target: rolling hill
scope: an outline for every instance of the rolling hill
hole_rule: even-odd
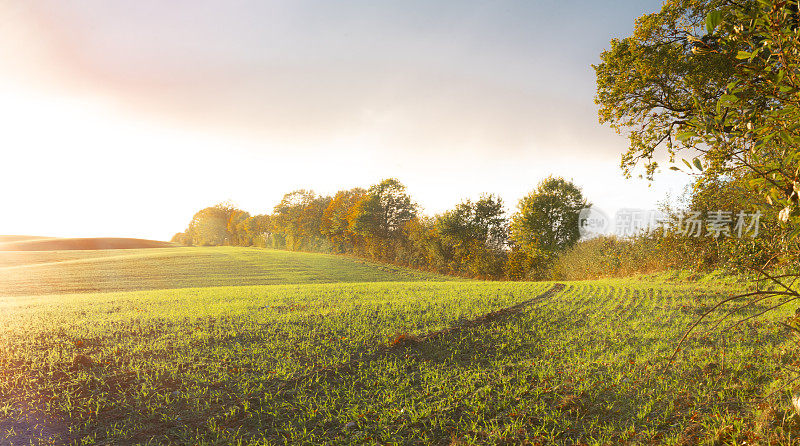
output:
[[[59,238],[28,236],[0,236],[0,251],[44,251],[67,250],[88,250],[156,248],[175,247],[173,243],[160,241],[130,238]]]
[[[423,280],[453,280],[447,277],[400,267],[340,256],[282,251],[255,248],[225,247],[203,248],[173,247],[169,248],[42,251],[12,251],[0,252],[0,295],[25,295],[75,293],[222,286],[354,282],[418,281]]]

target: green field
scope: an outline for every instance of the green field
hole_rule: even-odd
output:
[[[673,283],[628,279],[558,284],[448,281],[443,277],[339,257],[239,248],[174,248],[148,250],[3,254],[0,306],[0,443],[179,444],[694,444],[702,440],[754,445],[770,438],[789,443],[797,437],[788,406],[742,404],[778,389],[796,358],[785,330],[765,319],[706,333],[713,321],[703,322],[670,368],[665,361],[686,329],[705,308],[736,291],[735,286],[709,283]],[[753,308],[736,313],[740,317],[758,310]],[[784,320],[786,313],[769,316]]]
[[[113,250],[94,250],[26,251],[0,252],[0,295],[55,294],[219,286],[359,282],[447,280],[441,276],[411,269],[339,256],[251,248],[223,247],[192,248],[184,247]]]

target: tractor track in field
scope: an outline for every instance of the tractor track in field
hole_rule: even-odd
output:
[[[246,399],[255,404],[268,395],[272,397],[291,398],[299,388],[309,385],[313,386],[314,382],[335,380],[357,371],[359,366],[393,354],[399,354],[424,347],[435,342],[440,342],[465,331],[508,319],[518,315],[529,306],[542,301],[566,289],[566,285],[562,283],[555,283],[549,288],[536,296],[513,305],[492,311],[473,318],[458,321],[451,326],[447,328],[426,333],[422,335],[401,334],[387,344],[380,345],[375,351],[338,364],[315,368],[297,376],[286,378],[279,378],[268,380],[264,384],[263,390],[256,394],[252,394]],[[239,400],[236,404],[242,405],[241,400],[231,395],[232,401]],[[325,428],[339,430],[340,426]]]
[[[561,283],[556,283],[550,288],[537,296],[508,307],[502,308],[471,319],[460,321],[450,327],[419,336],[407,335],[400,335],[388,346],[383,348],[379,353],[384,353],[388,350],[410,347],[423,343],[437,340],[445,336],[454,334],[465,330],[484,325],[510,317],[520,313],[525,308],[535,303],[551,296],[565,289],[565,285]]]
[[[527,307],[544,300],[566,289],[566,285],[562,283],[555,283],[548,289],[536,296],[513,305],[492,311],[473,318],[458,321],[451,326],[447,328],[418,335],[401,334],[387,344],[380,345],[375,351],[338,364],[317,368],[297,376],[286,379],[278,379],[266,384],[260,399],[270,393],[274,398],[277,394],[284,398],[291,398],[299,388],[306,386],[313,386],[315,382],[342,379],[347,375],[357,372],[360,365],[368,363],[389,355],[406,353],[413,350],[420,350],[424,347],[435,342],[442,342],[463,332],[493,323],[510,319],[522,313]],[[340,425],[325,427],[326,432],[330,431],[331,435],[342,430]],[[480,389],[476,388],[473,393]]]
[[[555,283],[550,288],[536,296],[513,305],[506,307],[469,319],[459,321],[450,327],[421,335],[401,334],[391,340],[388,345],[381,345],[376,351],[345,362],[316,369],[295,377],[283,380],[276,386],[280,389],[284,389],[296,387],[306,381],[312,380],[321,376],[330,376],[342,373],[347,373],[360,364],[370,362],[389,354],[420,347],[428,343],[434,342],[467,330],[510,318],[521,313],[526,307],[550,297],[559,292],[563,291],[567,286],[562,283]]]

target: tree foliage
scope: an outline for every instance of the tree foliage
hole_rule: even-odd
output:
[[[324,241],[321,229],[322,216],[331,201],[330,197],[319,197],[311,190],[298,190],[285,194],[280,203],[276,205],[271,219],[274,231],[275,247],[293,250],[316,250]]]
[[[221,203],[214,206],[205,208],[197,212],[193,217],[186,232],[191,239],[192,244],[200,246],[213,246],[231,244],[232,240],[235,244],[235,233],[229,232],[232,227],[229,223],[233,216],[236,220],[242,215],[240,211],[227,203]]]
[[[549,177],[540,183],[536,189],[521,200],[518,206],[518,212],[513,216],[511,224],[511,240],[523,251],[534,257],[549,257],[572,246],[580,236],[578,223],[580,210],[588,206],[580,189],[572,183],[559,177]]]
[[[798,31],[798,6],[796,0],[757,0],[743,1],[721,0],[670,0],[665,3],[661,11],[638,19],[633,37],[612,41],[610,49],[601,55],[602,62],[596,66],[600,120],[630,133],[631,145],[621,161],[627,172],[641,161],[650,177],[657,166],[655,152],[663,146],[671,157],[681,150],[696,157],[691,161],[683,160],[690,170],[703,171],[705,178],[735,175],[748,177],[748,186],[758,197],[751,205],[762,205],[763,213],[777,216],[787,229],[777,256],[790,263],[797,259],[800,182],[800,42]]]
[[[176,234],[173,241],[188,245],[231,245],[268,247],[281,249],[350,254],[442,273],[486,279],[518,279],[530,277],[529,271],[533,266],[528,252],[522,250],[530,244],[517,245],[509,239],[509,223],[503,201],[496,195],[484,194],[477,201],[465,200],[453,209],[434,217],[421,216],[404,185],[391,177],[367,189],[357,188],[337,192],[333,197],[320,196],[309,190],[301,189],[285,194],[270,215],[251,215],[226,203],[203,209],[196,214],[185,233]],[[525,226],[523,232],[528,236],[541,236],[534,231],[543,230],[540,240],[551,240],[537,249],[550,249],[565,242],[571,236],[564,228],[571,224],[577,231],[577,214],[572,220],[562,204],[577,206],[571,193],[579,190],[569,183],[559,179],[549,179],[540,185],[541,198],[527,197],[518,221],[525,222],[534,212],[542,218],[555,218],[555,225]],[[512,253],[524,253],[515,257]]]
[[[376,237],[380,239],[389,239],[396,238],[400,233],[404,225],[416,215],[416,206],[406,192],[406,188],[398,179],[390,178],[370,187],[366,196],[360,200],[355,211],[353,222],[353,229],[362,235]]]
[[[659,151],[663,149],[671,162],[681,149],[697,149],[692,141],[685,138],[685,131],[689,128],[692,117],[706,112],[717,113],[709,104],[715,104],[725,93],[728,84],[732,79],[735,63],[724,55],[697,51],[713,38],[697,39],[694,34],[704,25],[706,15],[725,1],[667,0],[660,11],[637,19],[633,36],[611,40],[609,49],[600,53],[601,63],[595,66],[600,122],[609,124],[620,133],[628,133],[629,147],[622,157],[621,165],[626,175],[630,176],[635,167],[641,164],[647,177],[651,179],[658,166]],[[730,154],[713,152],[713,156],[722,160],[729,158]]]
[[[237,224],[237,230],[241,246],[250,246],[267,247],[271,236],[271,224],[269,215],[256,215],[249,217]]]
[[[463,245],[470,241],[476,241],[493,250],[502,250],[507,243],[508,231],[502,198],[492,195],[485,195],[475,202],[467,200],[458,205],[452,210],[445,213],[438,218],[437,225],[442,236],[452,241],[457,245]]]
[[[359,247],[362,236],[355,232],[356,205],[366,196],[366,190],[359,188],[355,188],[350,190],[340,191],[335,195],[323,213],[320,228],[322,234],[331,242],[333,251],[337,253],[345,253],[354,251]]]
[[[508,229],[502,199],[492,195],[485,195],[475,202],[467,200],[456,206],[456,208],[443,214],[436,219],[435,228],[441,239],[439,246],[444,261],[452,271],[467,270],[474,276],[486,275],[495,276],[502,273],[505,258],[504,251],[507,245]]]

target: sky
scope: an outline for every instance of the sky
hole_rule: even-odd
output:
[[[653,184],[623,177],[618,164],[628,139],[598,122],[593,68],[610,39],[630,35],[635,18],[661,7],[656,0],[398,1],[243,1],[0,0],[0,181],[4,202],[0,215],[0,234],[138,237],[165,240],[185,228],[196,210],[226,200],[254,214],[269,213],[285,193],[304,187],[326,195],[357,186],[366,187],[390,176],[400,179],[426,214],[433,215],[486,192],[500,195],[512,213],[518,200],[550,174],[573,180],[595,206],[608,213],[620,208],[652,209],[668,195],[679,195],[690,178],[663,168]]]

